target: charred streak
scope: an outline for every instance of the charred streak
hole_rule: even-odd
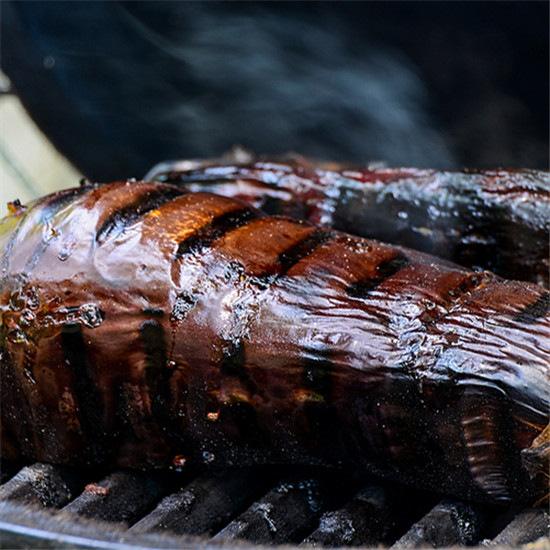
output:
[[[144,315],[156,318],[162,318],[165,316],[165,312],[160,308],[156,308],[152,307],[151,308],[147,307],[142,309],[142,312]]]
[[[286,274],[290,269],[323,245],[334,239],[334,234],[324,230],[316,230],[305,238],[294,244],[278,256],[278,260],[281,266],[279,273],[253,277],[251,280],[258,288],[262,292],[268,289],[280,278]],[[233,340],[229,340],[225,343],[220,368],[223,374],[238,377],[248,390],[253,393],[255,385],[246,371],[245,343],[243,338],[238,337]],[[239,270],[239,266],[233,265],[230,270],[228,280],[231,279],[231,270]],[[317,372],[312,369],[311,376],[316,377]]]
[[[532,324],[536,322],[536,320],[547,315],[550,310],[550,292],[545,292],[536,300],[525,307],[514,315],[513,319],[518,322],[526,324]]]
[[[410,263],[410,259],[403,253],[399,253],[390,259],[382,261],[376,268],[377,275],[356,281],[349,285],[346,289],[346,293],[353,298],[365,298],[375,289],[386,280],[393,276]]]
[[[279,255],[278,260],[281,266],[281,275],[286,274],[290,269],[301,261],[301,260],[310,255],[316,250],[329,242],[335,238],[335,236],[332,232],[320,229],[318,229],[303,239],[293,245]]]
[[[238,432],[243,442],[253,447],[259,447],[266,443],[266,433],[258,426],[257,413],[253,405],[244,400],[239,400],[223,404],[220,413],[222,422],[226,419],[233,423]],[[243,338],[235,341],[226,343],[220,366],[223,375],[237,377],[247,391],[251,396],[255,391],[255,384],[247,372],[245,365],[245,344]]]
[[[254,281],[262,291],[270,287],[277,279],[285,274],[295,265],[304,258],[308,256],[318,248],[334,238],[333,234],[327,231],[318,230],[296,243],[280,254],[278,258],[282,270],[276,275],[269,275],[265,277],[254,277]],[[244,339],[239,337],[225,342],[223,349],[223,354],[220,364],[220,370],[223,375],[237,377],[249,393],[253,394],[255,390],[255,385],[246,368],[246,352]],[[227,414],[231,414],[232,418],[243,437],[253,437],[253,445],[260,445],[264,437],[256,426],[256,412],[250,404],[238,402],[240,404],[229,404]],[[330,368],[327,374],[322,367],[311,360],[306,366],[304,377],[304,384],[313,392],[319,391],[328,396],[330,392]],[[231,271],[241,269],[238,265],[231,266],[228,279],[231,279]]]
[[[253,405],[244,400],[238,400],[223,404],[220,413],[220,421],[228,420],[233,423],[239,434],[239,436],[243,442],[252,447],[259,447],[266,443],[266,434],[258,424],[257,413]],[[250,395],[254,393],[255,387],[254,383],[246,371],[245,364],[245,341],[241,339],[236,341],[228,343],[225,347],[220,367],[221,371],[224,375],[237,377],[249,393]]]
[[[100,413],[99,399],[94,389],[97,385],[90,372],[90,368],[88,363],[85,343],[83,337],[81,324],[76,322],[64,323],[61,330],[62,346],[64,361],[70,371],[76,400],[78,405],[78,414],[84,437],[93,456],[97,459],[102,455],[101,449],[105,448],[101,431],[102,421]]]
[[[302,385],[305,391],[303,408],[309,432],[312,437],[318,445],[331,445],[339,432],[336,418],[332,406],[332,376],[334,369],[334,365],[331,359],[332,351],[328,349],[324,350],[311,350],[303,360]]]
[[[71,189],[66,192],[61,192],[55,194],[53,200],[52,200],[44,206],[42,217],[43,219],[52,217],[57,213],[59,209],[71,202],[73,200],[85,194],[95,188],[94,186],[82,186],[77,188]]]
[[[151,404],[151,412],[154,419],[159,425],[165,428],[170,427],[173,423],[173,419],[171,414],[172,402],[169,380],[171,374],[167,367],[167,362],[163,327],[155,320],[147,320],[142,323],[140,327],[140,333],[143,345],[144,353],[145,381]]]
[[[149,212],[158,208],[164,204],[173,200],[185,194],[185,192],[177,188],[162,188],[150,191],[139,197],[131,203],[119,208],[106,219],[97,231],[95,237],[95,241],[100,244],[102,243],[113,234],[117,235],[122,233],[137,222]]]
[[[174,259],[181,259],[184,255],[198,253],[211,246],[213,242],[235,229],[242,227],[260,216],[258,212],[250,208],[239,208],[235,210],[227,212],[215,218],[197,230],[184,240],[179,243]]]
[[[330,358],[332,354],[328,349],[321,352],[314,350],[305,357],[303,361],[303,372],[302,381],[303,387],[315,393],[321,397],[327,402],[331,400],[332,384],[332,373],[334,369],[334,365]]]
[[[458,285],[449,292],[447,298],[449,302],[456,302],[466,294],[470,294],[479,288],[483,284],[486,279],[486,276],[479,274],[474,273],[469,275],[462,280]]]

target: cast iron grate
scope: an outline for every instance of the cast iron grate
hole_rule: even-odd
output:
[[[3,464],[0,491],[0,548],[103,548],[108,549],[237,547],[249,542],[258,548],[279,544],[304,546],[422,548],[474,545],[518,547],[549,536],[549,515],[545,510],[515,507],[501,508],[439,499],[433,495],[375,481],[317,469],[289,469],[262,467],[205,472],[80,471],[67,467],[37,463],[20,469],[13,464]],[[542,548],[549,540],[542,539]]]

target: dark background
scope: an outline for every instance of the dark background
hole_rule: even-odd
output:
[[[143,175],[157,162],[174,158],[218,156],[237,142],[261,154],[281,154],[290,150],[328,160],[344,160],[442,168],[481,167],[516,167],[549,168],[549,2],[535,2],[6,2],[1,3],[2,38],[0,63],[32,117],[62,153],[89,178],[103,180]]]

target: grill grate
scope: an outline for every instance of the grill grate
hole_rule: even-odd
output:
[[[68,467],[37,463],[19,470],[12,464],[3,464],[0,491],[0,548],[83,548],[136,549],[140,548],[235,547],[246,541],[260,547],[282,544],[340,547],[381,545],[396,548],[444,547],[470,545],[517,546],[533,542],[549,535],[549,514],[543,509],[500,508],[440,500],[432,495],[363,479],[347,478],[342,474],[314,469],[288,469],[261,467],[198,473],[117,471],[84,473]],[[548,547],[548,538],[544,538],[541,547]]]

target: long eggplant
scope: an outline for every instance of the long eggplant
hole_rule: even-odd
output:
[[[85,465],[112,465],[146,468],[185,464],[303,463],[354,469],[458,497],[493,502],[534,502],[547,491],[550,378],[550,293],[536,284],[504,280],[489,272],[476,272],[413,250],[356,237],[286,217],[268,216],[240,201],[206,193],[189,193],[171,184],[120,182],[59,191],[25,206],[11,204],[11,214],[0,222],[1,279],[0,293],[1,452],[4,458]]]
[[[194,191],[208,191],[240,199],[270,214],[283,214],[297,217],[354,234],[417,249],[468,267],[488,269],[506,278],[531,281],[548,287],[550,271],[550,173],[537,170],[445,171],[405,168],[347,168],[333,164],[318,164],[304,158],[281,162],[255,161],[248,159],[240,163],[223,159],[206,161],[179,161],[161,164],[151,170],[146,178],[179,185]]]

